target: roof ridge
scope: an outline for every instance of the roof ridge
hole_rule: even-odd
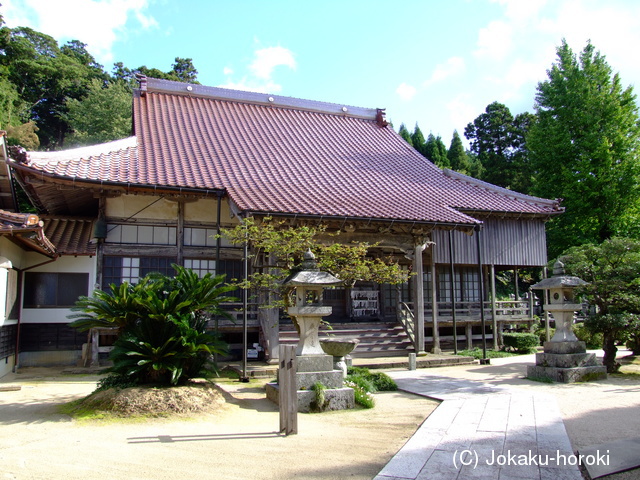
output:
[[[205,86],[199,84],[187,83],[141,76],[137,76],[140,83],[140,94],[151,93],[160,93],[202,97],[220,100],[296,109],[314,112],[373,120],[377,120],[380,113],[384,109],[376,108],[368,108],[285,96],[217,87]]]
[[[444,175],[453,179],[464,182],[477,187],[529,203],[550,206],[558,210],[561,209],[559,199],[552,200],[525,194],[492,184],[487,182],[467,175],[447,168],[443,168],[442,172]]]

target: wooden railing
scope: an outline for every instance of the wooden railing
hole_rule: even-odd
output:
[[[400,323],[403,327],[409,338],[412,343],[415,343],[415,318],[411,307],[407,303],[403,302],[398,302],[397,307],[397,317]]]
[[[505,321],[521,321],[533,319],[533,311],[530,299],[520,301],[501,301],[495,302],[495,314],[496,320]],[[480,302],[455,302],[457,320],[465,321],[480,320]],[[449,318],[452,318],[452,307],[450,302],[438,302],[438,318],[445,321]],[[483,302],[483,306],[486,319],[493,319],[492,303],[488,302]],[[432,311],[427,304],[426,309],[427,316],[432,316]]]

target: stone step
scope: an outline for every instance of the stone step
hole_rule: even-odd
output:
[[[405,356],[414,351],[413,346],[402,326],[392,323],[373,323],[359,324],[351,323],[347,324],[332,324],[332,329],[321,329],[318,337],[357,338],[360,342],[351,354],[352,358],[369,358],[379,356]],[[280,344],[296,344],[298,340],[298,334],[293,325],[281,325],[280,338]]]

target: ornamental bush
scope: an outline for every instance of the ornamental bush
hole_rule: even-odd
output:
[[[505,349],[509,349],[518,353],[531,353],[540,344],[540,338],[538,335],[531,333],[503,333],[503,342]]]
[[[82,331],[97,327],[116,327],[119,335],[109,356],[114,365],[106,370],[116,377],[116,383],[175,385],[184,383],[191,378],[206,375],[216,369],[212,360],[213,354],[225,354],[227,345],[207,330],[208,319],[211,314],[230,317],[220,306],[222,302],[235,300],[225,295],[236,287],[224,284],[224,275],[214,276],[208,274],[201,278],[194,272],[177,265],[172,265],[177,272],[175,278],[159,274],[149,274],[136,285],[124,283],[120,286],[111,285],[109,292],[95,291],[92,297],[81,297],[73,310],[77,312],[69,317],[76,319],[70,325]]]

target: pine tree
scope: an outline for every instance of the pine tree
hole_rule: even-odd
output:
[[[413,134],[411,136],[411,143],[415,149],[419,152],[425,157],[425,140],[424,136],[417,123],[416,123]]]
[[[469,166],[469,160],[463,144],[457,130],[454,130],[453,136],[451,142],[447,155],[451,169],[468,174]]]
[[[412,145],[412,142],[411,135],[403,122],[400,126],[398,132],[398,134],[410,145]]]

